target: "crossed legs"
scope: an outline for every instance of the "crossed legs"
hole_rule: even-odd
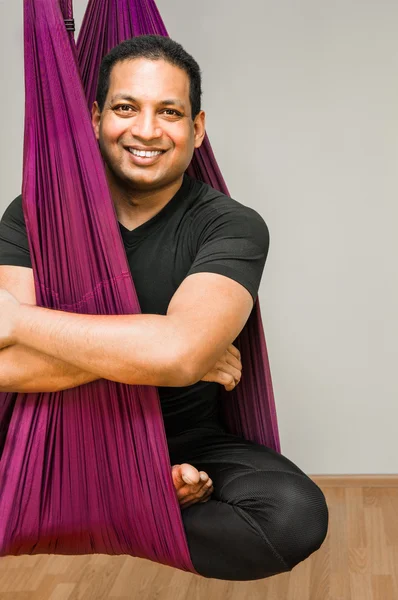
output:
[[[188,463],[207,473],[213,481],[214,491],[210,500],[205,503],[197,503],[181,511],[192,561],[198,573],[206,577],[230,580],[251,580],[264,578],[290,570],[319,548],[326,537],[328,525],[328,511],[324,496],[319,487],[290,460],[266,447],[258,445],[227,433],[215,425],[199,427],[168,439],[171,463]]]

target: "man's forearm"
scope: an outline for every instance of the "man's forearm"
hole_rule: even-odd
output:
[[[70,364],[42,353],[36,350],[18,344],[4,349],[0,351],[0,392],[20,392],[24,393],[35,392],[52,392],[76,387],[98,379],[98,375],[86,372]]]
[[[132,384],[164,386],[182,386],[189,384],[181,352],[182,342],[178,327],[171,317],[159,315],[129,315],[103,316],[74,314],[28,305],[21,305],[18,310],[18,315],[15,331],[15,342],[69,363],[81,370],[90,372],[102,378]]]

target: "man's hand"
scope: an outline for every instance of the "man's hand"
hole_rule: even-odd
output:
[[[214,490],[213,483],[208,474],[203,471],[199,471],[192,465],[186,463],[179,465],[172,466],[172,476],[174,485],[177,495],[178,502],[182,509],[187,508],[197,503],[204,503],[209,500]]]
[[[6,290],[0,288],[0,350],[1,350],[16,343],[15,336],[16,322],[17,324],[18,309],[20,305],[17,299]]]
[[[232,391],[240,381],[242,369],[241,358],[239,350],[231,344],[226,351],[209,372],[203,377],[201,381],[216,382],[222,384],[227,391]]]

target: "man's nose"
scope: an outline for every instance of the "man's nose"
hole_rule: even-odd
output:
[[[148,111],[141,111],[134,117],[131,129],[131,132],[134,137],[143,139],[144,140],[149,140],[161,137],[162,133],[162,129],[159,124],[156,116]]]

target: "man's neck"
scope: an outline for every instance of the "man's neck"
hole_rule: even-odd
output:
[[[118,221],[129,230],[133,230],[149,220],[162,210],[174,196],[180,188],[183,180],[183,176],[177,181],[163,188],[156,190],[145,191],[139,190],[130,190],[123,188],[115,182],[111,176],[108,176],[108,182],[110,191],[116,210]]]

